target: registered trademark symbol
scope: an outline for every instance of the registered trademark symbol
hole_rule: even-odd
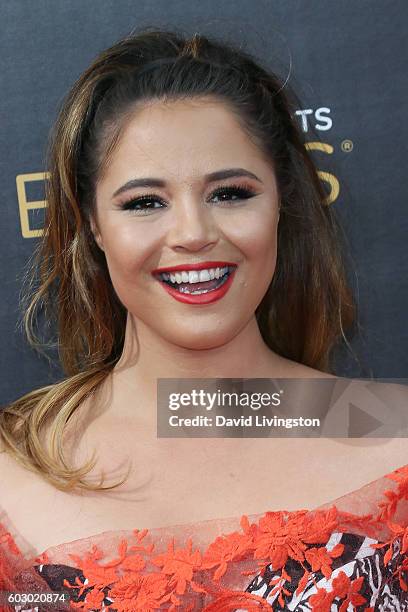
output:
[[[284,390],[280,390],[280,394],[283,394],[284,392]]]
[[[348,139],[346,139],[341,142],[341,148],[343,152],[347,152],[348,153],[352,151],[354,146],[352,141]]]

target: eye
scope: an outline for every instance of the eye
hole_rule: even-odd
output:
[[[220,188],[215,191],[211,194],[210,200],[213,200],[214,198],[218,198],[218,203],[225,203],[249,199],[253,197],[257,194],[253,189],[248,186],[229,185],[229,186]]]
[[[142,215],[144,214],[148,214],[153,211],[162,208],[166,206],[164,202],[159,198],[152,194],[148,195],[145,195],[137,198],[133,198],[121,204],[122,210],[130,210]]]
[[[153,194],[147,194],[139,197],[130,199],[120,204],[122,210],[134,212],[139,215],[145,215],[167,207],[166,203],[159,197]],[[246,186],[231,185],[226,187],[222,187],[214,191],[209,198],[210,201],[216,199],[216,203],[229,205],[230,202],[236,202],[248,199],[253,197],[258,194],[250,187]]]

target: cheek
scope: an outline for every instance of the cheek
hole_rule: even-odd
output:
[[[152,232],[141,231],[142,228],[134,226],[121,231],[118,229],[110,234],[108,239],[104,239],[105,255],[109,271],[114,287],[126,291],[137,289],[137,284],[134,282],[137,274],[146,266],[146,262],[157,252],[158,237]],[[129,280],[133,280],[133,284],[129,285]]]
[[[228,231],[229,240],[237,246],[244,256],[252,265],[261,266],[268,268],[273,265],[276,259],[277,245],[277,215],[270,213],[266,215],[253,213],[245,215],[236,223],[231,224]]]

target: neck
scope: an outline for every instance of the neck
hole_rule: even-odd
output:
[[[138,389],[155,386],[158,378],[220,378],[269,377],[275,363],[278,368],[280,358],[271,351],[262,339],[255,316],[248,323],[237,335],[224,345],[210,349],[194,350],[175,345],[158,336],[140,321],[135,322],[134,318],[128,313],[123,352],[119,361],[115,367],[115,373],[123,375],[128,381],[138,385]]]

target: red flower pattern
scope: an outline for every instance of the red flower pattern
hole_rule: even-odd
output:
[[[328,509],[266,512],[257,522],[250,523],[247,516],[241,516],[241,530],[219,536],[202,551],[194,546],[190,537],[184,547],[177,547],[173,537],[165,552],[156,553],[154,543],[145,544],[148,529],[132,531],[137,543],[131,546],[126,537],[119,542],[116,558],[108,562],[103,562],[103,553],[95,544],[82,556],[73,554],[69,555],[85,577],[81,581],[78,577],[73,584],[66,579],[63,584],[85,596],[84,601],[70,603],[72,609],[88,611],[101,610],[105,596],[112,602],[112,608],[120,612],[146,612],[164,609],[173,612],[194,612],[198,601],[207,601],[200,609],[204,612],[227,612],[242,608],[249,611],[271,610],[271,604],[260,596],[253,593],[225,588],[228,583],[229,571],[234,571],[241,561],[252,570],[241,571],[242,576],[256,575],[269,566],[280,574],[269,582],[280,606],[285,607],[285,598],[292,594],[289,589],[292,579],[284,568],[289,560],[296,561],[303,570],[295,594],[301,594],[313,572],[321,571],[327,582],[328,588],[318,588],[308,601],[313,612],[330,612],[333,602],[339,603],[339,612],[346,612],[349,606],[354,608],[368,603],[363,595],[365,576],[350,579],[344,571],[333,570],[332,563],[344,553],[344,546],[338,543],[329,549],[325,546],[333,533],[345,526],[361,529],[366,533],[380,524],[388,526],[390,538],[372,545],[373,549],[387,547],[384,557],[384,564],[389,565],[393,559],[393,547],[397,540],[400,544],[400,562],[392,567],[392,574],[403,591],[408,591],[408,526],[399,524],[394,517],[400,500],[408,500],[408,465],[386,476],[398,483],[395,491],[386,491],[378,506],[378,513],[359,516],[340,510],[334,505]],[[11,535],[0,523],[0,545],[16,555],[21,554]],[[10,583],[2,577],[3,567],[0,559],[0,589]],[[35,560],[45,564],[48,560],[47,553],[43,553]],[[366,607],[364,612],[371,612],[372,607]]]

